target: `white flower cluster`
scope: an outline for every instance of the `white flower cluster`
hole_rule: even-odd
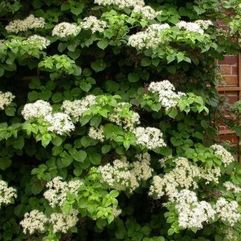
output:
[[[44,118],[46,122],[47,121],[50,126],[48,128],[49,131],[55,133],[59,134],[60,135],[68,134],[74,130],[76,128],[71,120],[70,116],[64,113],[59,112],[51,115],[48,115]]]
[[[48,182],[46,186],[48,189],[48,190],[44,192],[44,197],[47,201],[48,200],[50,206],[53,208],[57,206],[62,206],[66,200],[68,193],[70,193],[74,195],[77,195],[79,189],[82,184],[82,182],[78,180],[72,180],[68,182],[64,182],[61,177],[56,177],[49,182]]]
[[[41,100],[37,100],[36,102],[32,103],[25,104],[25,105],[22,111],[22,114],[25,120],[29,120],[41,118],[49,124],[48,130],[57,134],[61,135],[68,134],[75,129],[75,127],[71,120],[70,116],[65,113],[60,113],[62,112],[56,113],[52,113],[53,110],[51,106],[48,102]]]
[[[92,127],[89,129],[88,136],[93,139],[95,140],[99,140],[100,142],[104,142],[104,138],[105,139],[103,126],[98,127],[100,128],[96,128]]]
[[[172,170],[161,177],[157,175],[153,177],[153,181],[150,187],[149,194],[155,198],[160,198],[164,195],[168,196],[170,200],[173,200],[179,189],[189,189],[191,188],[196,189],[198,186],[197,182],[200,178],[206,180],[206,183],[212,182],[217,183],[219,179],[217,178],[221,176],[221,172],[219,168],[208,169],[199,167],[192,164],[187,159],[182,157],[179,157],[173,161],[177,165]]]
[[[48,224],[48,219],[43,212],[41,212],[37,210],[33,210],[29,213],[25,213],[24,218],[20,223],[20,224],[23,228],[23,232],[26,234],[27,233],[32,234],[38,232],[43,233],[45,230],[47,222]]]
[[[47,227],[48,224],[52,225],[53,233],[66,233],[77,224],[78,220],[78,212],[74,210],[74,211],[69,214],[56,213],[52,213],[49,218],[42,212],[41,212],[37,210],[33,210],[29,213],[25,213],[24,218],[19,224],[23,227],[23,231],[26,235],[26,233],[32,234],[37,233],[43,233],[46,231]]]
[[[104,21],[98,19],[94,16],[88,16],[90,17],[85,17],[81,23],[80,25],[82,29],[87,29],[91,30],[92,33],[99,32],[103,32],[107,26],[107,23]]]
[[[208,27],[213,25],[213,22],[210,20],[196,20],[195,23],[199,25],[201,28],[206,30],[207,28],[208,30]]]
[[[229,165],[230,164],[235,161],[235,160],[231,153],[226,150],[223,146],[216,144],[215,144],[211,146],[211,150],[212,149],[214,150],[214,154],[218,156],[220,159],[221,157],[222,163],[223,163],[225,167]]]
[[[241,187],[238,186],[229,181],[225,182],[223,185],[228,191],[232,191],[234,193],[241,193]]]
[[[155,19],[157,16],[161,14],[161,11],[156,11],[152,8],[149,6],[142,6],[136,5],[138,6],[135,6],[132,12],[134,14],[139,14],[146,18],[146,19],[151,20]]]
[[[78,216],[78,211],[74,210],[73,212],[69,214],[57,213],[52,213],[50,216],[50,220],[49,220],[52,225],[54,234],[55,233],[66,233],[77,224],[78,220],[77,214]]]
[[[156,82],[151,82],[148,88],[148,91],[152,93],[156,93],[158,96],[158,101],[160,102],[161,106],[168,110],[176,106],[181,97],[185,96],[185,93],[180,92],[176,92],[175,89],[174,85],[167,80],[162,80],[164,81]]]
[[[181,21],[177,23],[176,26],[180,29],[184,29],[190,32],[196,32],[200,34],[204,34],[204,31],[199,23],[193,22],[191,22]]]
[[[16,33],[22,32],[33,29],[44,28],[45,24],[45,20],[41,17],[36,17],[33,15],[29,15],[28,17],[22,20],[14,20],[10,22],[9,23],[5,28],[7,32],[12,33]]]
[[[50,42],[47,38],[37,35],[33,35],[31,36],[26,40],[32,43],[37,43],[38,47],[39,45],[40,50],[46,49],[50,44]]]
[[[119,126],[121,126],[125,129],[133,130],[135,126],[136,125],[140,123],[140,117],[138,113],[133,111],[130,111],[130,104],[125,102],[121,102],[117,104],[117,105],[109,116],[108,119],[110,121],[115,123]]]
[[[145,127],[147,128],[142,127],[138,127],[134,129],[134,133],[136,138],[136,144],[140,145],[148,149],[153,150],[157,148],[166,146],[165,142],[163,138],[163,134],[162,134],[161,130],[153,127]]]
[[[67,101],[69,100],[64,101],[61,108],[64,112],[65,113],[77,120],[87,111],[88,111],[91,106],[95,104],[96,104],[96,97],[93,95],[89,95],[80,100],[71,101]]]
[[[215,218],[215,211],[212,206],[208,202],[204,201],[199,202],[195,192],[185,189],[183,189],[176,195],[175,200],[175,206],[177,210],[178,214],[178,221],[180,228],[185,229],[191,229],[193,228],[198,229],[202,229],[204,223],[207,223]]]
[[[153,49],[157,48],[160,44],[162,44],[166,41],[162,36],[162,32],[165,30],[170,28],[171,27],[167,24],[151,24],[145,31],[137,32],[137,33],[130,36],[128,40],[128,45],[137,49],[140,50],[145,48],[146,49]]]
[[[36,102],[32,103],[25,104],[25,105],[21,113],[23,116],[25,120],[29,120],[35,118],[43,118],[46,116],[51,114],[53,110],[51,106],[48,102],[41,100],[37,100]]]
[[[16,198],[17,196],[16,191],[17,190],[11,187],[8,187],[8,185],[5,181],[1,180],[0,181],[0,209],[3,205],[7,205],[12,203],[15,197]]]
[[[111,187],[119,191],[127,191],[132,192],[139,187],[142,181],[145,181],[151,177],[153,169],[150,166],[150,156],[148,153],[144,153],[137,156],[135,157],[139,160],[132,162],[134,163],[129,163],[126,159],[120,160],[114,160],[113,165],[109,163],[104,166],[100,166],[98,169],[102,176],[104,182],[108,184]]]
[[[4,108],[11,104],[13,100],[16,97],[10,92],[4,92],[0,91],[0,110],[4,110]]]
[[[128,8],[133,8],[137,6],[144,6],[145,4],[144,0],[94,0],[94,3],[99,5],[106,6],[114,5],[119,6],[117,7],[121,9]]]
[[[62,22],[61,22],[54,27],[52,31],[52,36],[56,36],[60,38],[63,38],[71,36],[77,36],[79,33],[81,28],[75,24],[74,23]]]
[[[215,207],[215,210],[218,217],[222,221],[229,224],[230,226],[234,226],[239,220],[240,218],[240,214],[238,210],[238,203],[235,201],[228,202],[225,198],[221,197],[217,200]]]

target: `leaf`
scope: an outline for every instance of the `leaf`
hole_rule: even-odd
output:
[[[49,134],[44,134],[42,137],[41,142],[43,147],[45,147],[51,142],[52,138],[53,137]]]
[[[97,150],[93,148],[92,148],[88,150],[88,157],[90,161],[93,165],[99,165],[101,162],[101,155],[95,151]]]
[[[105,62],[102,60],[98,60],[96,61],[91,63],[91,68],[96,72],[100,72],[104,70],[107,66]]]
[[[52,139],[52,143],[56,146],[60,146],[63,142],[63,139],[61,137],[57,136]]]
[[[103,154],[104,154],[108,153],[111,149],[111,145],[106,145],[102,146],[101,150]]]
[[[73,148],[70,152],[70,153],[74,160],[78,162],[82,162],[86,159],[87,155],[87,153],[85,151],[81,150],[77,150]]]
[[[97,46],[101,49],[103,50],[108,46],[109,42],[109,41],[105,39],[101,39],[103,40],[98,41]]]
[[[10,168],[11,163],[12,163],[10,158],[6,157],[2,157],[1,159],[0,157],[0,169],[2,170],[6,170],[9,166]]]
[[[129,82],[138,82],[140,78],[139,74],[137,73],[130,73],[129,72],[128,77]]]

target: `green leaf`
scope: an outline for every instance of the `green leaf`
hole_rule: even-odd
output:
[[[137,73],[130,73],[129,72],[128,77],[129,82],[138,82],[140,78],[139,74]]]
[[[87,157],[87,153],[85,151],[81,150],[72,149],[70,152],[71,156],[73,157],[75,161],[79,162],[83,162],[86,158]]]
[[[98,41],[97,46],[101,49],[103,50],[108,46],[109,42],[109,41],[105,39],[101,39],[103,40]]]
[[[11,163],[12,163],[10,158],[6,157],[2,157],[1,159],[0,157],[0,169],[2,170],[6,170],[9,166],[10,168]]]
[[[111,149],[111,145],[106,145],[102,146],[101,150],[103,154],[104,154],[108,153]]]
[[[51,142],[52,138],[52,136],[51,135],[47,133],[48,134],[44,134],[42,137],[41,142],[43,147],[45,147]]]
[[[90,161],[93,165],[99,165],[101,162],[101,155],[95,151],[97,150],[93,148],[90,148],[88,151],[88,157]]]
[[[91,63],[91,68],[96,72],[100,72],[104,70],[107,66],[105,62],[102,60],[98,60],[96,61]]]

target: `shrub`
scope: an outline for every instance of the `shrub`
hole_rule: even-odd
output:
[[[240,239],[241,167],[230,152],[220,143],[216,143],[217,130],[214,124],[215,114],[218,110],[219,99],[215,89],[217,78],[215,61],[228,52],[233,53],[239,50],[240,24],[240,0],[197,0],[193,1],[165,0],[152,1],[134,0],[120,0],[68,1],[40,0],[26,1],[12,0],[0,2],[1,17],[0,66],[1,89],[0,94],[0,178],[0,240],[8,241],[35,240],[83,240],[190,241],[227,240],[232,241]],[[220,20],[225,26],[220,26]]]

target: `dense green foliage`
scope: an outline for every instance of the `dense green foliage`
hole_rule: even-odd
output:
[[[241,167],[222,146],[214,145],[217,135],[214,119],[220,101],[215,89],[217,78],[216,59],[221,59],[227,53],[234,53],[240,51],[241,7],[240,0],[146,0],[145,4],[154,9],[146,9],[141,5],[142,1],[86,0],[34,0],[30,1],[12,0],[0,0],[1,31],[0,50],[0,162],[0,186],[0,240],[9,241],[36,240],[55,241],[61,240],[102,241],[107,240],[142,241],[231,241],[240,240],[241,232],[241,188]],[[182,190],[189,191],[210,206],[202,212],[213,210],[215,214],[204,214],[208,217],[200,222],[201,226],[181,226],[180,217],[183,206],[179,203]],[[235,217],[225,218],[217,206],[223,199]],[[33,209],[42,213],[35,213],[36,220],[27,219]],[[55,188],[55,180],[59,188],[55,194],[45,191]],[[66,226],[57,223],[62,217],[68,219]],[[203,205],[195,201],[189,211],[195,213],[192,208]],[[5,182],[16,189],[17,197],[12,189],[8,189]],[[38,231],[31,234],[30,225]],[[41,230],[41,221],[45,225]],[[39,217],[40,223],[35,222]]]

